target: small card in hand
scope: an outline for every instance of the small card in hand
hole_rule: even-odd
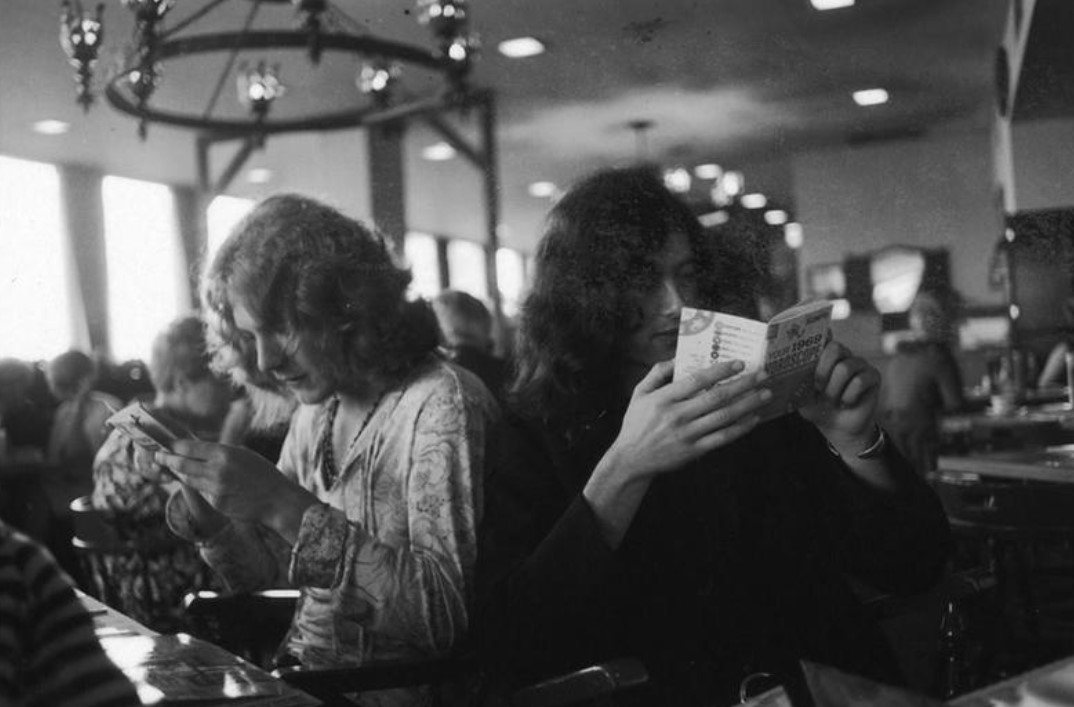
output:
[[[180,438],[191,436],[187,431],[170,426],[157,417],[141,402],[134,402],[114,414],[106,421],[109,426],[119,430],[139,446],[150,451],[169,451],[171,443]]]

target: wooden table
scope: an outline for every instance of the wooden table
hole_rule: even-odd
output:
[[[953,707],[1074,707],[1074,657],[1070,657],[951,700],[948,704]]]
[[[1022,449],[1069,443],[1074,443],[1074,411],[1062,402],[1022,405],[1005,414],[998,414],[985,409],[977,412],[946,415],[940,418],[940,433],[942,441],[942,449],[964,453],[1008,449]]]
[[[1044,448],[972,454],[964,456],[952,456],[946,455],[938,457],[937,470],[942,473],[971,474],[990,477],[1026,481],[1037,481],[1062,484],[1074,484],[1074,444],[1069,444]]]
[[[263,670],[213,644],[185,634],[164,635],[159,634],[90,596],[80,593],[80,598],[93,618],[99,639],[107,654],[134,683],[144,704],[187,704],[199,707],[311,707],[322,704],[318,700],[276,678]]]
[[[1016,429],[1052,425],[1069,430],[1074,430],[1074,411],[1064,402],[1019,405],[1008,413],[995,413],[988,409],[977,412],[946,415],[941,419],[941,431],[946,432],[960,432],[971,428]]]

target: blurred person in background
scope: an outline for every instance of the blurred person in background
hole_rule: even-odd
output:
[[[104,557],[107,580],[117,590],[120,605],[113,607],[160,632],[173,632],[181,627],[181,601],[186,592],[217,588],[212,573],[190,544],[176,542],[165,524],[164,507],[168,497],[180,484],[172,475],[165,473],[121,431],[113,430],[97,454],[93,466],[92,507],[107,511],[121,537],[147,546],[155,542],[162,552]],[[210,370],[204,324],[195,316],[184,316],[171,323],[154,339],[148,370],[156,392],[149,411],[171,426],[189,431],[199,439],[241,444],[247,427],[225,422],[235,415],[246,415],[240,406],[233,411],[231,382]]]
[[[52,407],[33,395],[35,377],[43,375],[30,363],[14,358],[0,359],[0,467],[6,470],[0,486],[0,517],[40,542],[47,542],[52,512],[42,484],[42,470],[51,424]]]
[[[80,577],[80,567],[72,551],[73,520],[70,505],[73,500],[90,493],[93,486],[93,458],[109,434],[105,420],[124,405],[119,399],[95,389],[97,374],[96,364],[90,356],[78,350],[70,350],[50,360],[45,368],[49,391],[59,402],[52,421],[46,459],[49,465],[43,484],[51,511],[48,535],[48,547],[59,562],[71,574]]]
[[[0,465],[43,460],[47,449],[52,417],[52,409],[31,395],[37,372],[32,364],[15,358],[2,358],[0,362]]]
[[[94,456],[108,435],[108,429],[105,423],[108,417],[124,405],[118,398],[95,389],[98,369],[92,358],[79,350],[70,350],[54,358],[47,364],[46,375],[50,391],[59,402],[55,413],[49,438],[47,459],[52,465],[89,470]],[[73,480],[85,493],[89,491],[91,478],[88,473]]]
[[[962,375],[953,351],[952,305],[949,297],[939,293],[921,292],[915,297],[908,311],[910,338],[898,343],[895,354],[887,361],[881,388],[880,408],[883,423],[896,445],[914,464],[919,473],[924,474],[935,468],[937,451],[940,440],[939,420],[943,414],[957,412],[965,406]]]
[[[1067,298],[1064,303],[1064,311],[1067,325],[1067,329],[1060,341],[1056,343],[1050,351],[1041,370],[1036,384],[1038,388],[1045,388],[1051,386],[1064,386],[1069,385],[1066,360],[1068,355],[1074,355],[1074,296]]]
[[[445,290],[432,299],[432,304],[440,326],[443,348],[449,359],[476,374],[497,398],[502,394],[507,372],[507,363],[494,354],[493,322],[489,310],[479,299],[465,292],[454,290]]]

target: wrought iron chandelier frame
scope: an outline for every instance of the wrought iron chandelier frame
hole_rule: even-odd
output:
[[[210,0],[168,30],[161,27],[173,0],[122,0],[135,15],[135,37],[124,66],[108,79],[103,93],[111,107],[138,120],[143,137],[147,123],[157,123],[222,136],[335,130],[360,126],[434,108],[467,107],[475,98],[467,82],[476,50],[476,39],[468,34],[467,0],[417,0],[439,46],[435,49],[395,41],[373,34],[324,29],[323,18],[330,10],[350,19],[327,0],[254,0],[243,30],[181,34],[228,0]],[[345,109],[313,110],[300,117],[274,118],[264,103],[246,119],[211,117],[216,95],[204,111],[165,109],[152,105],[152,97],[165,62],[198,55],[227,54],[227,59],[219,79],[218,88],[233,68],[235,57],[244,50],[304,50],[308,52],[311,63],[318,64],[324,51],[348,54],[368,62],[389,62],[417,67],[443,76],[443,90],[396,102],[391,99],[396,73],[391,74],[392,88],[370,96],[364,105]],[[82,11],[80,0],[65,0],[60,33],[79,82],[79,101],[87,110],[93,99],[90,86],[103,30],[101,4],[94,20]],[[277,30],[250,30],[250,24],[262,4],[290,4],[306,16],[302,28]],[[81,40],[88,32],[93,46]],[[72,47],[71,36],[82,44]]]

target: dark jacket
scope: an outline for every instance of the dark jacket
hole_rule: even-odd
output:
[[[586,480],[618,431],[620,417],[611,414],[572,443],[533,426],[523,426],[514,458],[488,479],[479,568],[480,636],[491,673],[508,689],[603,660],[621,657],[641,658],[661,691],[661,703],[734,703],[741,678],[756,671],[775,673],[786,682],[794,681],[798,659],[806,658],[889,683],[902,681],[896,663],[877,626],[844,579],[848,574],[880,590],[906,594],[926,589],[939,578],[950,548],[949,527],[939,502],[893,447],[888,457],[913,484],[909,499],[897,506],[870,493],[830,450],[817,429],[794,414],[769,422],[742,439],[682,469],[655,479],[618,551],[605,544],[592,511],[581,495]]]

